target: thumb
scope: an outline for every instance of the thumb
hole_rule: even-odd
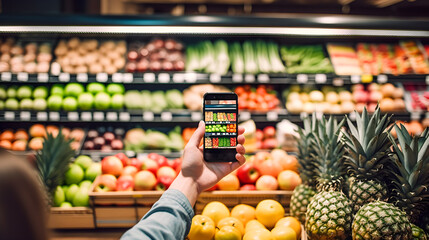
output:
[[[188,145],[192,146],[196,146],[198,148],[200,144],[201,140],[204,136],[205,130],[205,124],[202,120],[201,122],[200,120],[198,128],[196,130],[193,134],[191,138],[188,143]]]

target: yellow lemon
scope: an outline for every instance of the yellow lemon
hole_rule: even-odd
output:
[[[275,226],[276,228],[279,227],[291,227],[295,232],[297,236],[300,236],[301,234],[301,224],[296,218],[292,217],[284,217],[277,222]]]
[[[215,236],[215,240],[241,240],[242,236],[240,231],[236,228],[231,226],[223,226],[220,230],[216,232]]]
[[[295,240],[297,239],[297,235],[295,231],[290,227],[275,227],[271,232],[273,239],[274,240]]]
[[[189,240],[212,239],[215,234],[215,226],[213,220],[209,217],[201,215],[197,215],[193,217],[190,231],[188,235]]]
[[[215,201],[207,204],[203,210],[202,215],[210,217],[214,222],[216,226],[220,219],[222,219],[230,216],[230,214],[229,210],[223,203],[216,201]]]
[[[264,200],[262,201],[257,205],[255,214],[258,221],[262,223],[265,226],[270,229],[274,227],[278,220],[284,217],[285,211],[281,204],[274,200],[269,200]]]
[[[240,204],[236,206],[231,210],[231,216],[236,218],[240,220],[243,224],[245,226],[251,220],[255,219],[255,208],[251,206],[244,204]]]
[[[222,219],[218,222],[217,226],[220,230],[223,226],[232,226],[240,230],[241,234],[244,234],[244,226],[241,222],[241,221],[236,218],[232,217],[228,217],[223,219]]]
[[[272,233],[268,230],[264,228],[260,228],[260,229],[253,230],[248,232],[244,235],[243,240],[273,240]]]
[[[259,229],[266,229],[264,225],[258,221],[256,220],[252,220],[248,222],[245,228],[245,232],[247,232]]]

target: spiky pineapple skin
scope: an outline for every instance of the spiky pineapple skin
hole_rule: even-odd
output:
[[[352,226],[352,234],[353,240],[408,240],[413,239],[412,236],[411,224],[405,212],[394,206],[393,204],[380,201],[375,201],[362,206],[360,210],[356,214]]]
[[[290,210],[290,215],[296,218],[303,224],[305,223],[305,218],[308,204],[309,204],[316,192],[314,191],[312,187],[309,186],[304,184],[301,184],[295,188],[291,197]]]
[[[353,208],[353,212],[354,214],[365,204],[379,200],[380,201],[387,201],[388,191],[386,185],[382,182],[375,179],[373,180],[365,180],[355,179],[350,183],[349,190],[349,199],[351,200]]]
[[[424,231],[424,230],[417,226],[413,224],[411,224],[412,230],[413,240],[427,240],[428,238],[425,232]]]
[[[351,210],[350,202],[342,192],[334,191],[324,191],[315,195],[307,208],[307,210],[305,226],[308,237],[312,240],[342,240],[346,239],[350,236],[351,232],[352,208]]]

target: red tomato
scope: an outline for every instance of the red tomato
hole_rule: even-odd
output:
[[[249,95],[249,100],[256,100],[257,96],[258,95],[254,92],[251,92]]]
[[[244,85],[243,87],[245,91],[250,91],[251,90],[251,86],[249,85]]]
[[[254,101],[249,101],[248,104],[247,109],[252,110],[258,109],[257,108],[257,103]]]
[[[267,93],[265,88],[262,86],[258,86],[257,90],[256,88],[256,92],[258,95],[262,95],[261,96],[266,94]]]
[[[244,88],[242,86],[238,86],[235,90],[235,92],[238,96],[239,95],[245,92]]]

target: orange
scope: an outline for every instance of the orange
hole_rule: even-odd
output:
[[[240,204],[236,206],[231,210],[231,217],[234,217],[238,219],[242,222],[244,226],[251,220],[255,219],[255,208],[251,206],[244,204]]]
[[[223,226],[220,230],[216,232],[215,236],[215,240],[241,240],[242,236],[240,231],[236,228],[231,226]]]
[[[301,224],[296,218],[292,217],[284,217],[277,222],[275,226],[276,228],[279,227],[291,227],[295,232],[297,236],[300,236],[301,234]]]
[[[214,222],[216,226],[221,219],[231,216],[228,208],[222,203],[217,201],[213,201],[213,202],[208,203],[203,210],[202,215],[210,217]]]
[[[290,227],[275,227],[271,232],[273,239],[274,240],[295,240],[297,239],[297,235],[295,231]]]
[[[265,226],[270,229],[274,227],[278,220],[279,220],[284,217],[285,211],[281,204],[278,202],[274,200],[268,199],[269,200],[264,200],[262,201],[257,205],[255,214],[258,221],[262,223]]]
[[[264,225],[257,220],[250,220],[247,224],[245,228],[245,232],[253,231],[259,229],[266,229]]]
[[[247,232],[246,233],[243,238],[243,240],[273,240],[272,233],[268,230],[264,228],[260,228],[262,229],[258,229]]]
[[[217,228],[221,229],[224,226],[231,226],[236,228],[241,231],[239,232],[244,235],[244,226],[241,221],[236,218],[232,217],[227,217],[220,220],[217,225]]]

